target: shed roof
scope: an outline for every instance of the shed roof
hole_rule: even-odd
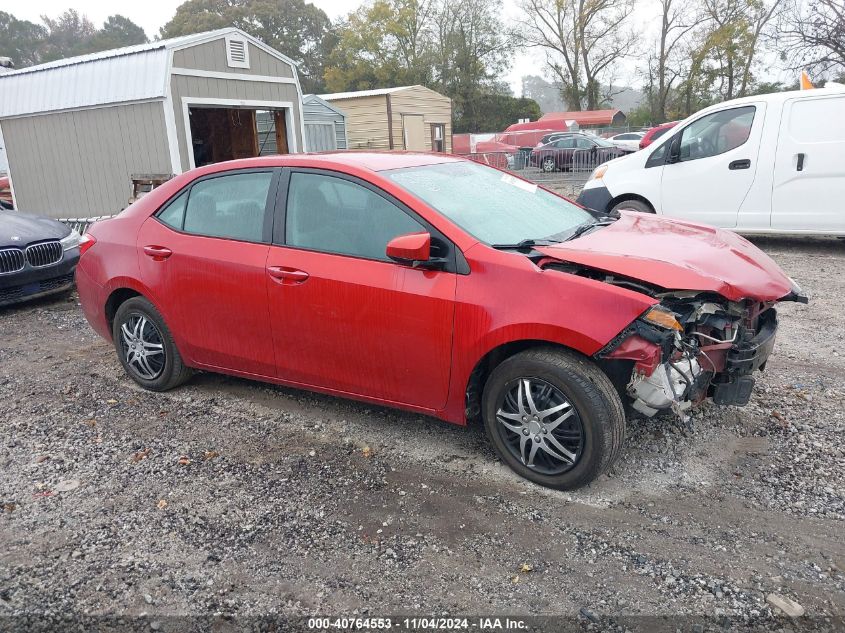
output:
[[[612,124],[614,117],[622,112],[617,109],[606,109],[604,110],[561,112],[553,112],[543,115],[539,120],[526,123],[520,123],[509,126],[506,131],[515,131],[549,129],[556,130],[560,128],[563,122],[568,121],[576,121],[580,126],[589,125],[608,125]]]
[[[318,96],[325,100],[339,100],[353,98],[385,95],[412,88],[422,86],[403,86],[401,87],[397,87],[345,92],[322,94]]]
[[[295,62],[259,40],[236,28],[227,28],[73,57],[15,70],[0,75],[0,91],[5,96],[0,102],[0,118],[164,97],[169,83],[169,64],[172,51],[237,34],[256,46],[295,67]]]
[[[303,105],[310,103],[316,102],[320,104],[339,115],[345,118],[346,117],[346,113],[335,105],[329,103],[317,95],[315,94],[308,94],[303,96]]]

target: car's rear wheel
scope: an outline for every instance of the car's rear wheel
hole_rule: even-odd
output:
[[[625,434],[625,417],[622,403],[610,380],[597,366],[587,359],[560,349],[543,347],[531,349],[509,358],[493,370],[485,386],[482,403],[483,416],[487,433],[501,459],[518,474],[540,485],[560,489],[572,489],[588,484],[608,469],[618,456]]]
[[[556,169],[556,164],[554,158],[550,157],[545,157],[541,163],[541,167],[544,172],[552,172]]]
[[[113,338],[118,357],[126,372],[135,382],[147,389],[155,391],[164,391],[174,388],[187,380],[192,372],[184,364],[164,320],[154,306],[144,297],[133,297],[121,304],[116,312],[113,325]]]

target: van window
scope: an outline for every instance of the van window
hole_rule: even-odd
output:
[[[756,109],[753,105],[719,111],[705,116],[697,120],[685,128],[681,134],[679,153],[679,161],[689,161],[718,155],[739,147],[747,141],[750,134]]]

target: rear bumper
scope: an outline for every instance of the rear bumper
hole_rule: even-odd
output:
[[[105,311],[105,289],[94,281],[86,271],[84,265],[76,268],[76,283],[80,301],[86,319],[94,330],[105,339],[110,341],[112,337]]]
[[[42,268],[34,268],[28,265],[21,271],[14,273],[0,276],[0,306],[9,305],[69,290],[73,287],[75,270],[79,259],[79,252],[77,248],[65,252],[61,261],[56,264]]]

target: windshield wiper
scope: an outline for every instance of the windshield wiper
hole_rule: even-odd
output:
[[[608,219],[600,220],[596,220],[583,224],[578,227],[567,237],[565,241],[570,241],[575,239],[595,228],[610,225],[617,220],[612,219]]]
[[[542,239],[526,239],[514,244],[492,244],[491,247],[495,249],[507,250],[511,249],[516,250],[530,249],[536,246],[547,246],[560,243],[560,240]]]

